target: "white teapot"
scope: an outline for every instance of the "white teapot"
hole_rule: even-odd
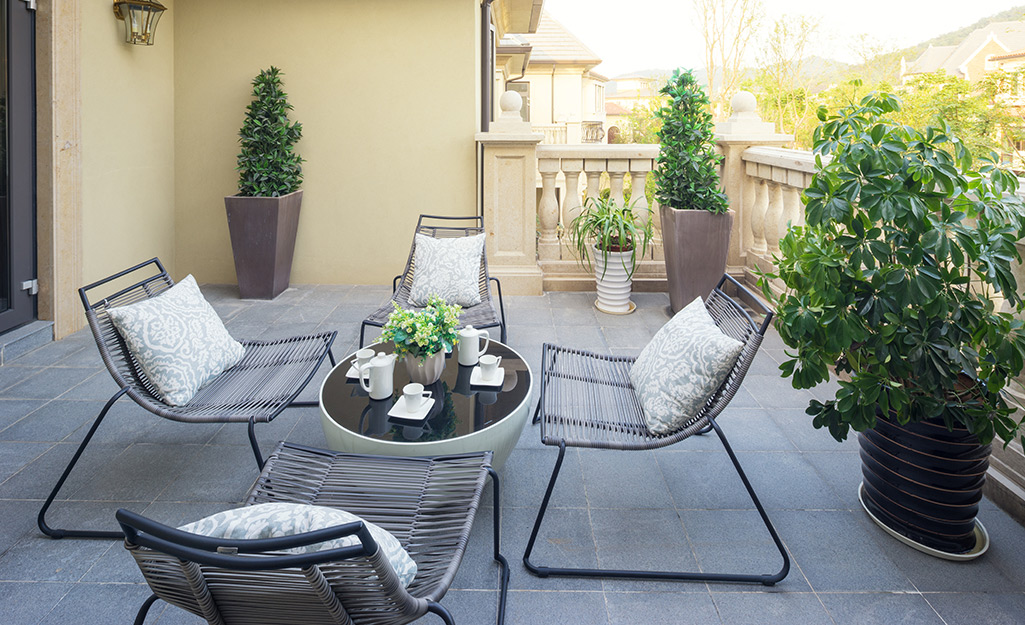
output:
[[[477,365],[480,356],[485,353],[490,342],[490,336],[487,330],[478,330],[469,325],[458,331],[459,341],[457,345],[458,357],[458,364],[465,366],[473,366]],[[481,348],[479,339],[482,335],[486,340]]]
[[[361,387],[368,392],[371,398],[379,400],[390,398],[393,393],[393,382],[395,362],[397,357],[393,354],[387,354],[380,352],[365,364],[359,367],[359,382]],[[369,380],[366,375],[364,371],[369,371]]]

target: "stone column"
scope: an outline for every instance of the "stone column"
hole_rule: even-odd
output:
[[[491,124],[489,133],[477,133],[476,139],[483,148],[483,212],[490,274],[501,280],[504,295],[542,295],[542,273],[537,261],[536,232],[537,207],[536,186],[537,164],[536,147],[544,135],[531,132],[530,124],[522,120],[519,113],[522,101],[518,93],[507,91],[500,99],[501,116]]]
[[[753,146],[782,146],[793,141],[793,136],[775,133],[774,123],[762,121],[757,111],[757,102],[754,95],[746,91],[738,91],[731,101],[732,115],[728,121],[717,123],[715,129],[715,137],[724,157],[723,163],[722,186],[730,201],[731,208],[735,213],[726,270],[733,275],[741,273],[745,264],[744,233],[751,229],[750,207],[745,205],[745,201],[751,199],[749,192],[745,197],[745,182],[746,174],[742,156],[745,150]]]

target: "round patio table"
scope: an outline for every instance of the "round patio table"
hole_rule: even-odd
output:
[[[500,386],[477,386],[470,383],[474,367],[460,366],[453,354],[447,355],[444,371],[439,382],[426,386],[435,401],[424,420],[418,425],[388,415],[396,401],[401,401],[403,386],[410,382],[403,359],[395,361],[392,397],[373,401],[360,385],[358,379],[346,377],[355,355],[350,354],[331,370],[321,386],[320,399],[322,425],[329,449],[346,452],[401,456],[420,456],[454,454],[488,450],[494,451],[493,466],[499,471],[516,444],[528,417],[532,383],[531,369],[518,353],[502,343],[492,340],[487,350],[488,354],[500,356],[504,377]],[[393,343],[385,342],[367,346],[378,352],[393,353]]]

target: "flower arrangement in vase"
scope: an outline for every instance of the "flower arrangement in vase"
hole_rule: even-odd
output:
[[[419,311],[407,310],[394,303],[395,308],[384,327],[380,338],[394,342],[396,356],[403,356],[411,381],[423,384],[432,384],[440,378],[444,367],[445,354],[458,342],[457,328],[461,309],[460,305],[448,305],[445,300],[433,295],[425,308]]]

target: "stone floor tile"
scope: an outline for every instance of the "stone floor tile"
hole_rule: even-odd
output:
[[[989,625],[1021,625],[1025,612],[1025,593],[959,593],[931,593],[924,595],[926,599],[947,625],[978,625],[982,623]]]
[[[867,625],[945,625],[943,621],[923,595],[915,593],[898,594],[892,593],[819,593],[819,597],[836,624]]]
[[[510,593],[508,604],[506,623],[510,625],[537,625],[541,623],[585,623],[589,625],[603,625],[609,622],[603,593],[592,591],[569,591],[534,592],[518,590]]]
[[[18,624],[37,623],[54,609],[57,604],[63,599],[74,586],[68,583],[32,583],[1,581],[0,586],[0,622],[11,624]],[[67,622],[83,622],[76,619]]]
[[[723,625],[777,625],[787,623],[799,623],[803,625],[833,625],[833,621],[814,593],[784,593],[759,591],[739,592],[717,592],[713,587],[712,596]]]
[[[709,625],[721,623],[711,596],[704,589],[704,585],[699,585],[701,591],[689,593],[677,592],[605,592],[610,625]]]

